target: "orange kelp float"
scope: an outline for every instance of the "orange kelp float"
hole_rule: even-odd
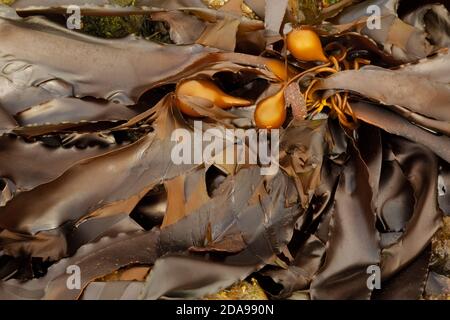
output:
[[[233,107],[248,106],[252,104],[251,101],[229,95],[224,92],[210,80],[187,80],[182,82],[178,85],[175,93],[176,95],[176,103],[181,112],[187,115],[194,117],[201,116],[193,108],[178,98],[181,96],[188,96],[201,98],[209,100],[216,106],[220,108],[225,109]]]
[[[257,127],[264,129],[275,129],[281,127],[284,122],[286,118],[286,112],[284,94],[284,88],[278,92],[274,95],[266,98],[262,100],[257,104],[256,109],[254,115],[254,119]]]
[[[286,40],[288,49],[295,58],[302,61],[315,61],[328,62],[328,58],[325,56],[319,36],[315,32],[311,30],[305,29],[293,29],[287,36]]]

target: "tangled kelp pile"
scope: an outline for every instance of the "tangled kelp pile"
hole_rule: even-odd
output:
[[[435,255],[431,256],[431,240],[450,211],[450,90],[449,21],[447,9],[439,4],[399,8],[407,1],[392,0],[342,1],[307,11],[300,1],[229,0],[218,6],[199,0],[137,0],[117,5],[105,0],[59,1],[15,0],[10,7],[0,6],[0,173],[2,190],[0,201],[0,299],[200,298],[209,296],[244,279],[256,279],[271,299],[309,295],[313,299],[412,299],[449,294],[447,252],[434,243]],[[170,156],[178,143],[171,138],[176,128],[194,133],[194,120],[201,120],[205,129],[237,129],[280,130],[278,170],[274,175],[261,175],[261,164],[224,164],[219,160],[231,145],[221,142],[221,149],[198,162],[175,164]],[[126,36],[132,29],[118,28],[120,34],[97,32],[96,25],[113,17],[126,17],[135,24],[137,34]],[[67,7],[77,3],[85,20],[81,32],[66,29]],[[368,286],[368,267],[380,266],[382,281],[380,290]],[[81,288],[67,288],[68,268],[75,266],[81,271]],[[369,28],[368,6],[380,7],[379,28]],[[165,35],[160,37],[142,31],[157,30]],[[316,43],[310,50],[297,43]],[[253,149],[250,140],[243,150]]]

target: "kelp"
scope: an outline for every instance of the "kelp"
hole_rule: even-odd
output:
[[[450,88],[447,84],[435,81],[416,75],[412,76],[408,74],[372,67],[368,67],[353,71],[344,71],[323,80],[319,86],[320,89],[341,89],[353,91],[387,105],[400,105],[416,113],[435,119],[446,121],[450,121],[450,112],[448,111],[447,104],[450,99]],[[433,104],[433,108],[428,107]]]
[[[371,191],[368,181],[368,174],[359,155],[355,154],[342,171],[335,194],[336,201],[332,209],[333,213],[330,222],[330,228],[326,246],[326,260],[314,277],[310,285],[311,298],[332,299],[340,298],[349,299],[368,299],[370,295],[370,290],[364,282],[367,278],[366,265],[377,265],[380,259],[379,250],[379,235],[375,228],[375,215],[371,208]],[[358,226],[359,232],[351,232],[345,228],[354,228]],[[344,278],[347,286],[341,285]]]
[[[448,84],[450,83],[450,79],[447,68],[450,61],[450,55],[447,48],[442,50],[442,51],[431,57],[417,61],[416,63],[406,64],[399,67],[399,71],[410,74],[428,78],[433,81],[436,81]]]
[[[54,1],[44,0],[43,1],[17,0],[11,6],[20,13],[38,13],[45,11],[52,10],[53,12],[65,10],[71,5],[79,5],[82,10],[89,11],[99,7],[103,7],[108,10],[110,15],[116,10],[116,14],[128,10],[136,10],[142,7],[147,7],[167,9],[177,9],[181,7],[186,7],[207,8],[207,5],[201,0],[140,0],[136,1],[124,0],[81,0],[77,1],[69,0]]]
[[[404,269],[399,272],[398,276],[393,279],[383,282],[383,289],[375,291],[374,298],[378,300],[416,300],[421,298],[425,288],[431,251],[429,247],[415,259],[415,260]]]
[[[38,87],[42,84],[52,80],[64,79],[72,91],[73,97],[85,97],[90,96],[123,103],[128,105],[136,103],[140,95],[158,84],[164,84],[161,80],[177,76],[171,66],[178,59],[179,71],[183,71],[183,64],[189,65],[206,57],[213,50],[205,49],[199,46],[184,46],[185,52],[181,52],[178,47],[169,47],[149,42],[126,40],[111,41],[87,37],[81,34],[70,33],[67,29],[46,21],[41,18],[31,17],[29,23],[16,25],[12,20],[3,19],[0,26],[0,31],[2,39],[2,51],[9,54],[2,59],[2,66],[8,65],[8,69],[2,68],[2,75],[14,82],[20,81],[34,87]],[[40,62],[39,54],[43,59],[48,51],[57,48],[65,48],[58,55],[58,59]],[[33,31],[34,24],[40,25],[51,32]],[[84,78],[70,80],[70,75],[76,73],[85,74]],[[39,44],[50,42],[55,48],[42,47],[39,51]],[[159,64],[154,64],[155,58],[148,54],[153,51],[156,55],[156,59],[160,60]],[[126,89],[114,83],[119,81],[128,84]],[[152,72],[146,71],[144,66],[151,67]],[[36,61],[33,65],[24,61]],[[83,52],[84,57],[75,55]],[[69,37],[63,36],[69,32]],[[123,49],[124,42],[128,44]],[[20,71],[26,69],[26,74]],[[78,47],[81,42],[83,47]],[[158,70],[153,69],[158,65]]]
[[[397,14],[397,1],[340,1],[310,13],[300,10],[296,1],[248,1],[232,0],[217,8],[201,0],[79,1],[82,14],[94,30],[105,22],[124,22],[132,16],[138,20],[138,27],[164,26],[166,42],[134,30],[113,29],[111,34],[68,30],[58,22],[73,1],[40,1],[16,0],[10,8],[0,7],[0,270],[0,299],[188,299],[207,298],[244,280],[255,279],[270,299],[415,299],[445,296],[448,291],[448,254],[442,217],[449,214],[450,158],[448,51],[445,8],[437,5],[412,8],[405,16]],[[302,26],[318,34],[327,60],[323,65],[295,58],[286,48],[283,31],[314,20],[315,25]],[[261,174],[265,163],[236,163],[238,157],[256,152],[251,138],[231,142],[225,130],[250,129],[259,135],[280,136],[269,147],[280,152],[274,163],[279,169],[270,175]],[[174,164],[173,155],[180,141],[174,134],[181,128],[191,150],[211,148],[207,141],[195,141],[201,120],[203,135],[213,128],[216,149],[199,160]],[[262,100],[281,92],[279,101],[286,118],[277,130],[256,129],[255,109]],[[220,104],[194,92],[179,94],[179,85],[189,80],[206,81],[237,101],[246,101],[245,106],[223,109]],[[382,30],[371,30],[364,26],[371,3],[382,6]],[[75,265],[81,268],[81,288],[68,291],[66,267]],[[368,287],[369,269],[381,268],[381,290]],[[232,149],[235,162],[225,164],[223,159]],[[179,105],[188,106],[197,115],[187,114]],[[117,30],[119,39],[109,39]]]
[[[13,128],[17,127],[18,125],[14,118],[9,115],[5,110],[1,109],[0,110],[0,130],[1,134],[10,132]]]
[[[106,101],[84,100],[80,100],[72,98],[62,98],[53,100],[25,110],[17,114],[15,118],[21,126],[63,123],[63,122],[94,121],[128,120],[137,114],[132,108]]]
[[[32,280],[23,285],[15,280],[11,280],[2,284],[0,291],[4,299],[12,298],[16,297],[21,298],[32,298],[47,299],[62,298],[64,294],[66,299],[75,298],[81,294],[81,290],[68,291],[66,286],[67,276],[66,270],[67,266],[75,264],[86,264],[90,269],[82,283],[83,287],[89,282],[95,279],[111,273],[119,268],[133,263],[142,262],[153,263],[156,257],[157,247],[157,231],[153,232],[137,232],[129,234],[123,234],[112,238],[106,237],[99,241],[91,244],[86,245],[78,250],[76,254],[70,258],[64,259],[51,267],[46,277]],[[102,253],[105,258],[103,265],[96,266],[91,263],[94,252]],[[123,256],[124,260],[122,263],[114,261],[116,258],[114,251],[119,252],[123,250],[127,250],[130,256]],[[49,290],[49,287],[54,288],[54,290]],[[145,239],[145,241],[138,241],[141,239]],[[131,250],[135,252],[133,259],[133,254]]]
[[[251,272],[253,268],[240,265],[227,265],[223,263],[215,263],[211,261],[178,256],[166,256],[157,261],[141,293],[141,298],[146,299],[156,299],[162,296],[183,298],[184,297],[203,297],[217,292],[225,288],[229,287],[234,283],[245,278]],[[156,285],[154,280],[162,277],[166,278],[170,275],[179,275],[174,277],[170,276],[171,280],[163,283],[158,280]],[[189,280],[185,275],[190,274]]]
[[[368,0],[347,8],[332,20],[337,24],[344,24],[353,23],[362,19],[367,18],[372,14],[379,15],[380,27],[370,28],[368,25],[361,28],[361,33],[369,36],[382,45],[385,51],[397,59],[405,62],[414,61],[418,59],[426,57],[436,50],[435,46],[428,41],[426,32],[407,23],[398,17],[397,11],[399,0]],[[372,5],[378,6],[380,12],[371,12],[367,9]]]
[[[95,147],[85,149],[69,148],[53,148],[45,145],[41,142],[27,142],[20,138],[9,136],[1,136],[0,141],[1,151],[0,155],[1,171],[0,176],[7,178],[15,185],[16,192],[29,191],[38,186],[44,184],[53,180],[64,172],[79,160],[85,159],[111,151],[118,146],[114,146],[105,148]]]
[[[171,149],[176,144],[166,139],[163,132],[179,125],[175,119],[167,123],[162,122],[165,115],[172,109],[166,108],[161,117],[159,131],[148,134],[136,142],[100,156],[91,158],[77,164],[56,179],[29,192],[17,196],[9,206],[3,209],[0,215],[6,218],[0,224],[4,227],[19,231],[30,232],[34,233],[43,230],[56,228],[65,221],[69,220],[79,223],[89,217],[105,214],[118,214],[130,211],[144,195],[160,182],[161,177],[169,179],[194,166],[192,165],[176,166],[166,162],[165,159],[170,158]],[[42,203],[43,207],[28,206],[35,201],[26,200],[21,201],[20,197],[38,197],[47,192],[50,196],[46,204]],[[84,184],[86,188],[93,187],[93,183],[98,183],[99,190],[103,190],[103,194],[98,193],[94,196],[87,191],[85,200],[81,202],[82,196],[77,190]],[[65,193],[76,194],[72,202],[65,201],[61,202]],[[146,177],[138,183],[129,177],[132,172],[137,177],[141,176]],[[131,185],[123,184],[118,178],[120,173]],[[11,217],[8,213],[9,209],[15,212],[22,212]],[[157,170],[157,174],[145,174],[146,170]],[[99,198],[103,198],[101,206],[95,205]],[[133,169],[133,161],[137,164],[139,171]],[[93,178],[103,175],[107,180]],[[62,217],[59,212],[66,212],[67,217]],[[112,184],[110,179],[116,180],[117,185]],[[118,192],[119,185],[123,192]],[[24,224],[19,221],[30,221]],[[116,193],[111,193],[114,188]],[[141,160],[143,156],[147,160]],[[145,161],[144,167],[141,161]],[[136,153],[141,155],[136,157]]]
[[[358,118],[368,123],[379,127],[393,134],[405,137],[420,144],[424,145],[432,150],[439,156],[446,161],[449,161],[450,157],[450,151],[448,145],[449,137],[441,135],[437,135],[427,130],[414,125],[402,117],[398,116],[394,113],[379,106],[361,102],[353,104],[353,110]]]
[[[100,39],[73,32],[39,17],[32,17],[21,19],[8,11],[7,18],[3,18],[0,27],[5,55],[1,63],[4,67],[1,74],[14,85],[18,84],[26,87],[46,89],[50,84],[54,84],[51,89],[51,93],[58,96],[89,97],[104,99],[128,105],[136,104],[143,93],[158,86],[173,83],[193,72],[193,70],[187,71],[187,67],[192,65],[204,69],[224,60],[217,49],[204,47],[199,45],[183,46],[181,51],[179,46],[164,45],[146,41],[133,40],[132,38],[109,40]],[[59,52],[58,58],[51,61],[44,61],[47,51],[53,49],[38,45],[49,41],[56,48],[65,48]],[[69,79],[77,71],[85,74],[84,78]],[[175,71],[172,67],[173,63],[179,66]],[[119,83],[127,83],[127,88],[122,87]],[[259,64],[263,66],[264,60],[260,59]],[[78,51],[83,56],[75,56]],[[32,65],[25,61],[35,61]],[[41,31],[33,30],[38,26]],[[13,93],[17,95],[22,94],[18,91]],[[129,70],[127,75],[124,70]],[[26,56],[32,52],[32,56]],[[155,58],[159,63],[155,64]],[[80,49],[79,43],[83,44]]]
[[[404,17],[404,21],[426,32],[433,43],[442,47],[450,47],[450,20],[448,12],[445,6],[440,4],[434,5],[425,5],[408,14]]]
[[[30,107],[46,102],[55,98],[59,98],[66,97],[71,95],[71,89],[62,81],[54,80],[44,83],[37,87],[35,86],[30,86],[25,83],[20,83],[14,82],[0,75],[0,98],[2,102],[2,110],[8,114],[13,115]]]

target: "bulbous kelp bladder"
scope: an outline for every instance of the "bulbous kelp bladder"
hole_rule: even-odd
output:
[[[216,106],[223,109],[227,109],[233,107],[249,106],[253,103],[248,100],[229,95],[224,92],[210,80],[186,80],[178,84],[176,91],[176,103],[181,112],[189,116],[198,117],[201,115],[193,109],[190,105],[178,98],[184,96],[196,97],[208,100],[212,102]]]
[[[257,105],[255,110],[254,119],[257,127],[265,129],[274,129],[278,128],[282,126],[286,118],[286,111],[284,95],[284,87],[274,95],[266,98],[260,101]]]
[[[307,29],[294,29],[286,36],[286,45],[290,53],[298,60],[304,62],[314,62],[321,63],[295,75],[290,78],[285,65],[285,78],[278,77],[284,85],[282,89],[274,95],[261,100],[257,105],[255,112],[254,119],[257,127],[261,128],[270,129],[281,127],[286,119],[286,104],[284,98],[284,91],[288,85],[294,82],[299,82],[307,76],[312,77],[308,84],[306,89],[302,93],[305,97],[308,114],[310,118],[321,112],[326,108],[330,110],[332,116],[336,116],[345,127],[354,128],[357,121],[349,103],[349,97],[347,92],[342,93],[336,92],[332,94],[325,95],[318,90],[319,78],[327,77],[328,75],[337,73],[343,70],[358,70],[361,64],[370,64],[369,60],[358,58],[347,60],[348,49],[338,42],[331,42],[324,49],[319,37],[313,30]],[[273,68],[268,68],[273,72],[277,71],[281,75],[283,63],[278,61]],[[326,52],[332,52],[327,57]]]
[[[288,49],[295,58],[304,61],[315,61],[328,62],[328,60],[325,56],[322,47],[319,36],[312,30],[300,29],[295,29],[289,33],[286,39],[286,45]],[[281,127],[286,119],[286,108],[284,96],[284,91],[286,87],[285,85],[283,88],[275,94],[260,101],[257,105],[254,116],[255,123],[257,127],[267,129],[272,129]],[[268,65],[269,69],[277,75],[285,84],[289,81],[288,76],[287,67],[282,62],[278,61],[276,62],[272,62],[270,66]],[[283,77],[278,76],[278,74],[283,74]]]
[[[336,116],[343,125],[349,128],[355,128],[356,120],[348,100],[348,93],[336,93],[325,96],[318,89],[319,79],[343,70],[358,69],[361,64],[369,64],[370,61],[358,58],[346,60],[348,49],[335,40],[323,48],[320,38],[316,32],[310,29],[302,29],[298,28],[291,31],[285,39],[287,48],[294,58],[302,62],[313,62],[319,64],[297,74],[286,62],[275,59],[267,59],[265,63],[266,68],[275,75],[273,81],[282,85],[282,89],[271,96],[265,98],[257,103],[254,115],[254,122],[257,127],[263,129],[277,129],[283,125],[287,117],[286,105],[284,97],[284,92],[288,85],[295,81],[299,82],[306,76],[312,76],[305,90],[301,91],[305,97],[308,114],[310,118],[328,108],[332,116]],[[185,96],[201,98],[210,101],[213,105],[222,109],[227,109],[233,107],[250,106],[252,102],[242,98],[232,96],[224,92],[211,80],[199,79],[190,79],[179,83],[175,92],[176,104],[182,113],[188,116],[195,117],[202,116],[182,97]]]
[[[325,56],[319,36],[313,31],[308,29],[294,29],[287,35],[286,42],[287,48],[296,59],[304,61],[315,61],[328,62],[328,58]]]

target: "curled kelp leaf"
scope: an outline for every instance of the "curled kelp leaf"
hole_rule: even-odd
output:
[[[423,116],[421,114],[413,112],[406,108],[401,106],[386,106],[391,110],[400,115],[404,118],[408,120],[412,123],[418,126],[432,131],[439,134],[443,134],[450,137],[450,127],[448,121],[442,121]]]
[[[96,241],[105,236],[114,237],[121,233],[127,233],[131,232],[142,231],[142,228],[127,215],[119,215],[117,216],[106,217],[93,220],[89,220],[75,227],[69,224],[66,224],[58,228],[39,232],[33,236],[3,230],[0,234],[1,241],[1,245],[5,253],[18,258],[23,257],[23,252],[33,252],[34,258],[38,258],[44,261],[55,261],[71,255],[81,246],[92,241]]]
[[[279,34],[280,30],[286,11],[288,8],[288,0],[275,1],[269,0],[266,1],[265,14],[265,28],[270,32],[275,35]]]
[[[192,44],[196,42],[200,37],[206,27],[206,23],[194,16],[180,11],[159,11],[151,14],[151,19],[155,21],[163,21],[167,22],[170,26],[170,37],[173,42],[178,45],[183,44]]]
[[[140,294],[140,299],[157,299],[162,297],[191,299],[204,297],[217,292],[228,287],[237,282],[246,278],[253,270],[254,266],[236,265],[229,265],[210,261],[206,259],[202,259],[185,256],[166,256],[157,260]]]
[[[18,125],[15,119],[8,114],[0,105],[0,135],[4,134],[5,133],[11,132],[12,130],[13,129],[18,126]]]
[[[378,127],[392,134],[404,137],[408,139],[416,142],[425,146],[431,150],[437,155],[446,161],[450,161],[450,138],[446,136],[439,136],[432,133],[427,130],[417,127],[402,117],[378,105],[362,102],[355,103],[352,103],[352,108],[357,118],[363,121]]]
[[[144,232],[138,232],[127,234],[123,234],[112,238],[106,237],[97,242],[86,245],[80,248],[75,255],[69,258],[63,259],[49,268],[46,276],[38,279],[34,279],[24,283],[15,280],[11,280],[0,283],[0,296],[5,299],[77,299],[81,294],[83,289],[92,281],[96,279],[112,273],[122,267],[139,263],[146,264],[153,264],[156,259],[158,252],[158,230]],[[68,289],[66,284],[68,278],[67,267],[71,265],[78,265],[81,270],[82,289],[72,290]],[[103,263],[99,264],[97,261],[98,255],[104,256]]]
[[[203,296],[222,289],[247,276],[261,264],[267,263],[290,239],[290,234],[288,226],[293,224],[295,220],[295,207],[283,208],[289,195],[289,188],[283,185],[287,179],[280,174],[266,181],[266,189],[261,183],[265,180],[259,173],[259,168],[248,169],[241,169],[233,178],[229,177],[217,189],[217,195],[200,208],[174,224],[168,226],[161,230],[161,248],[167,248],[171,251],[185,250],[191,245],[199,248],[206,247],[207,251],[215,252],[220,244],[228,243],[228,247],[222,247],[227,251],[231,250],[229,239],[235,235],[240,235],[235,240],[242,243],[241,247],[236,254],[227,256],[225,264],[221,264],[181,257],[168,257],[157,261],[155,267],[150,275],[144,297],[150,299],[158,298],[162,295],[191,298]],[[174,278],[170,282],[162,280],[161,273],[171,273],[182,266],[184,271],[175,272],[183,276]],[[193,277],[185,275],[195,271],[197,281],[189,281],[186,286],[186,280]],[[242,189],[238,190],[230,189],[235,182]],[[191,224],[190,234],[181,234]],[[197,269],[203,264],[207,267],[200,273]],[[262,225],[254,230],[251,225]],[[266,240],[266,244],[261,244],[262,237]],[[255,188],[249,188],[249,183],[253,184]],[[163,262],[164,268],[158,265]],[[260,201],[254,202],[258,196]],[[295,189],[291,186],[291,193]],[[275,231],[278,227],[283,229]],[[269,201],[268,197],[274,197]],[[277,217],[280,212],[284,213]]]
[[[158,253],[158,230],[151,231],[119,236],[115,238],[105,238],[95,244],[86,246],[79,250],[76,255],[59,263],[71,265],[77,265],[81,271],[81,286],[83,290],[88,283],[96,279],[109,274],[123,267],[132,265],[137,263],[147,265],[153,264],[157,257]],[[46,288],[43,299],[47,300],[60,299],[66,300],[78,298],[81,294],[82,290],[71,290],[67,288],[67,273],[59,275],[49,272],[53,278]],[[94,263],[100,256],[103,257],[102,264]],[[100,245],[103,245],[95,251],[92,251],[93,247]],[[55,265],[59,271],[61,266]],[[97,252],[93,257],[92,252]],[[105,242],[113,242],[105,245]]]
[[[137,109],[136,111],[131,107],[127,107],[123,105],[103,100],[67,98],[61,98],[52,100],[42,104],[35,106],[18,113],[15,117],[21,126],[49,124],[57,124],[66,122],[74,123],[82,121],[99,121],[122,120],[128,120],[137,114]]]
[[[262,276],[271,278],[276,283],[282,286],[282,289],[276,292],[270,292],[272,297],[279,298],[289,297],[294,291],[308,289],[313,277],[317,272],[322,264],[326,248],[325,243],[312,233],[308,238],[301,246],[297,253],[293,262],[289,265],[287,269],[272,269],[262,271]]]
[[[383,51],[374,40],[365,35],[349,30],[340,31],[335,34],[329,31],[324,26],[325,30],[321,30],[319,25],[316,27],[316,31],[322,34],[331,47],[333,42],[336,42],[346,48],[352,48],[347,51],[347,58],[350,60],[354,60],[357,58],[369,59],[373,65],[381,66],[386,68],[395,65],[400,65],[402,62],[391,55]]]
[[[367,285],[367,266],[376,265],[380,263],[379,246],[379,235],[375,228],[375,214],[371,206],[372,192],[368,182],[369,178],[367,170],[359,154],[349,145],[352,156],[348,161],[339,179],[339,184],[336,190],[334,208],[331,218],[329,236],[326,246],[325,261],[318,272],[312,280],[310,290],[312,299],[331,299],[335,298],[358,299],[369,299],[371,292]],[[346,286],[341,285],[345,280]],[[358,230],[353,230],[357,226]]]
[[[384,220],[379,217],[383,211],[383,202],[379,199],[383,197],[379,194],[383,192],[380,184],[382,174],[384,167],[383,158],[384,154],[383,145],[383,140],[381,130],[375,127],[365,125],[361,125],[357,131],[356,147],[359,151],[361,158],[364,162],[368,170],[369,181],[372,191],[372,206],[381,222]],[[385,195],[389,200],[392,195]],[[389,177],[389,173],[384,176]]]
[[[319,86],[322,89],[342,89],[357,92],[364,96],[380,101],[384,104],[391,105],[399,105],[419,114],[442,121],[450,121],[450,114],[448,106],[448,101],[450,101],[450,85],[435,81],[430,81],[430,79],[401,72],[392,71],[376,67],[367,67],[359,70],[343,71],[322,80]]]
[[[437,191],[438,161],[435,155],[425,147],[398,137],[391,137],[390,142],[395,159],[400,165],[411,186],[414,191],[414,196],[416,200],[411,218],[407,225],[404,233],[398,241],[382,250],[382,258],[381,265],[383,278],[387,278],[393,275],[397,271],[409,263],[423,251],[435,233],[440,227],[442,223],[442,212],[438,209],[437,196]]]
[[[258,54],[263,51],[265,46],[264,25],[262,21],[247,18],[243,13],[241,9],[243,5],[243,0],[231,0],[218,10],[214,10],[197,8],[195,9],[191,8],[181,9],[185,12],[196,16],[206,22],[206,27],[196,42],[204,45],[222,49],[232,51],[236,48],[239,52]]]
[[[218,48],[224,50],[230,51],[234,51],[236,44],[236,35],[240,22],[236,19],[227,18],[206,27],[204,31],[196,41],[196,43],[211,47]]]
[[[417,28],[426,32],[432,43],[440,47],[450,47],[450,16],[445,6],[441,4],[435,4],[433,5],[426,5],[419,8],[403,17],[404,21]]]
[[[384,157],[380,174],[378,190],[379,190],[376,200],[377,213],[385,231],[390,232],[399,232],[404,230],[414,211],[414,205],[416,201],[414,195],[414,191],[411,186],[400,165],[395,159],[395,157],[390,148],[386,147],[383,151]]]
[[[400,66],[398,70],[405,73],[427,78],[431,81],[436,81],[448,84],[450,83],[450,75],[449,71],[450,59],[450,54],[448,49],[443,49],[434,56],[424,59],[420,60],[415,63],[407,64]]]
[[[209,200],[206,184],[206,173],[204,168],[200,168],[187,176],[180,176],[165,182],[165,188],[167,192],[167,205],[161,227],[164,228],[175,223],[190,213]]]
[[[84,100],[73,98],[62,98],[49,101],[38,106],[32,107],[22,112],[15,116],[21,125],[9,131],[20,136],[29,137],[35,137],[58,133],[65,133],[78,132],[82,134],[88,131],[100,132],[116,127],[118,122],[123,122],[136,116],[141,108],[135,106],[129,107],[116,103],[103,100]],[[108,142],[103,140],[102,145],[114,144],[114,138]],[[67,144],[62,141],[63,146]],[[78,145],[83,147],[83,143]]]
[[[0,103],[2,104],[2,108],[11,116],[30,107],[46,102],[55,98],[70,96],[72,93],[72,88],[68,88],[55,80],[48,82],[44,85],[36,87],[21,83],[16,83],[3,76],[0,75]],[[58,88],[57,91],[53,89]]]
[[[88,220],[73,228],[66,228],[67,240],[67,253],[63,256],[71,256],[82,246],[88,243],[96,242],[105,237],[115,237],[123,232],[128,234],[140,231],[144,231],[144,229],[128,215],[125,214],[121,215],[100,218],[98,219]]]
[[[17,192],[29,191],[38,186],[49,182],[55,179],[78,161],[106,153],[117,147],[115,146],[104,148],[94,147],[81,150],[76,148],[53,148],[46,146],[40,142],[26,142],[22,139],[11,136],[2,136],[0,139],[0,176],[9,179],[14,186]]]

